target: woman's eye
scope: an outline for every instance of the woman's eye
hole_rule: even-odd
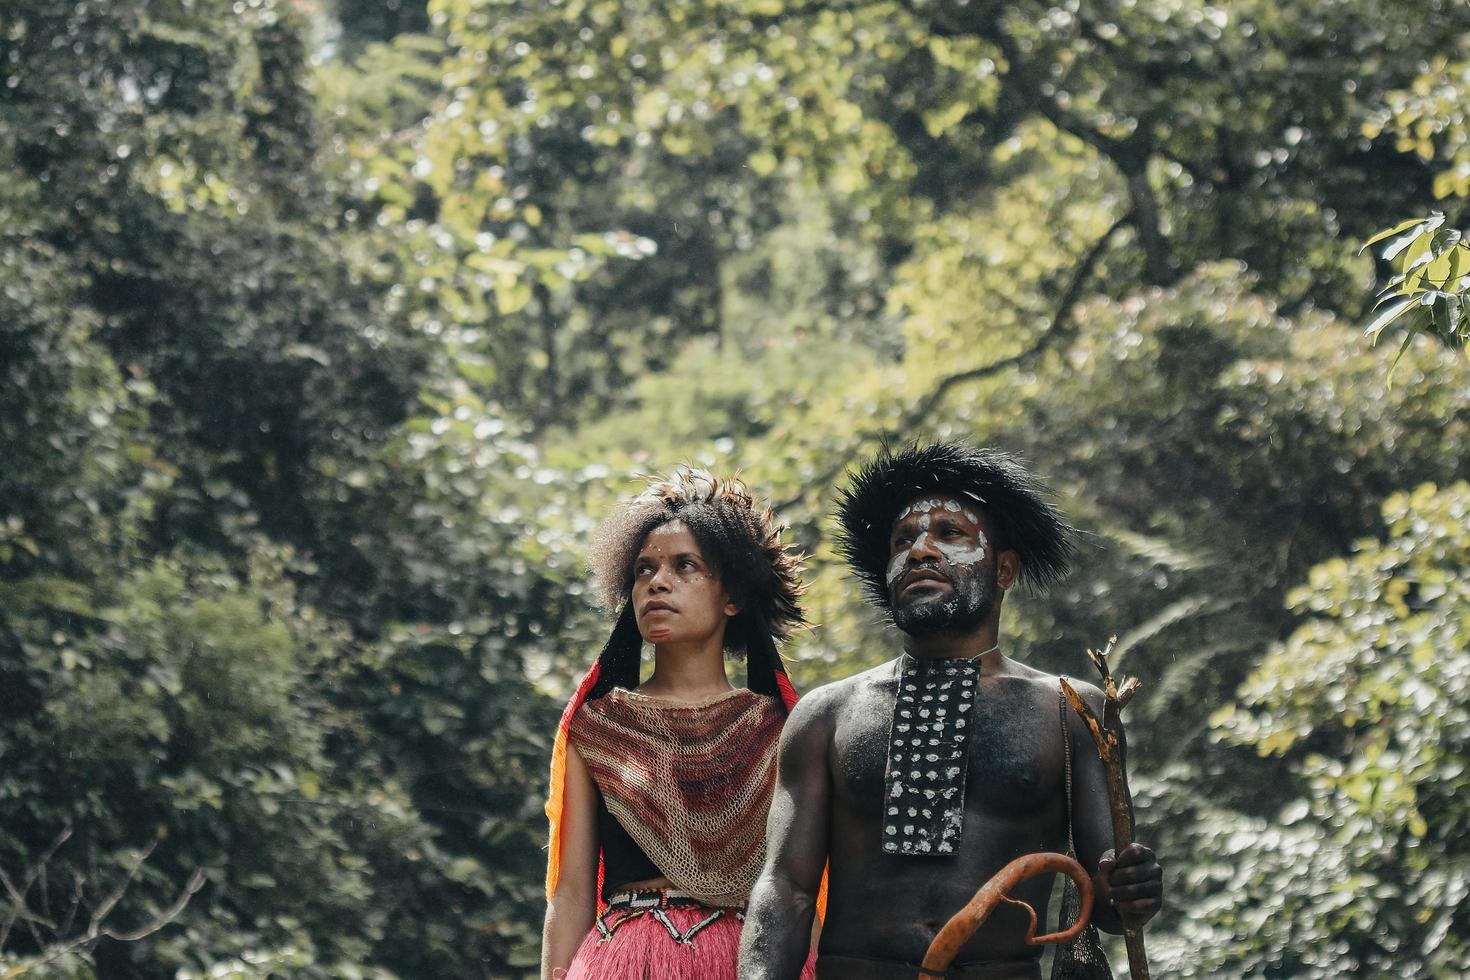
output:
[[[696,563],[689,559],[685,559],[679,562],[679,568],[682,570],[691,570],[696,567]]]

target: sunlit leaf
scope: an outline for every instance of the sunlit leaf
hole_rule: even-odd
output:
[[[1376,317],[1365,330],[1364,335],[1374,343],[1384,329],[1410,309],[1417,305],[1417,299],[1411,298],[1400,300],[1387,308]]]
[[[1384,248],[1381,254],[1384,261],[1390,261],[1396,258],[1403,251],[1426,237],[1428,233],[1422,223],[1414,228],[1388,243]]]
[[[1379,232],[1364,242],[1358,251],[1360,254],[1379,242],[1401,234],[1411,228],[1417,230],[1424,224],[1426,219],[1416,218],[1411,218],[1392,227]],[[1392,257],[1385,254],[1385,259]]]
[[[1406,332],[1404,339],[1393,359],[1388,376],[1390,386],[1397,368],[1403,357],[1411,346],[1415,337],[1421,332],[1422,328],[1416,325],[1412,325]]]

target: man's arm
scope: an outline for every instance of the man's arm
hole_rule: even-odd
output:
[[[808,955],[817,898],[828,849],[828,820],[831,794],[828,755],[832,739],[831,710],[822,690],[812,692],[797,703],[785,725],[778,750],[778,777],[768,818],[766,863],[751,893],[742,934],[739,967],[739,980],[796,980]]]
[[[1140,927],[1156,914],[1162,903],[1162,871],[1151,849],[1136,842],[1114,855],[1111,816],[1104,765],[1084,722],[1069,709],[1067,730],[1072,741],[1073,771],[1072,803],[1074,846],[1080,863],[1093,874],[1096,897],[1092,921],[1102,930],[1118,935],[1125,926]],[[1093,685],[1070,681],[1101,720],[1103,713],[1103,694]]]

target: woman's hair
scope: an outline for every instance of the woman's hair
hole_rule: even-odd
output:
[[[628,600],[632,587],[634,563],[649,532],[668,523],[680,523],[693,534],[707,563],[717,575],[738,610],[726,627],[725,645],[728,650],[746,652],[750,689],[775,694],[774,680],[768,681],[766,667],[780,668],[775,644],[805,622],[799,603],[803,588],[799,575],[802,556],[786,547],[780,539],[785,527],[777,523],[771,509],[760,507],[747,487],[737,479],[720,479],[703,470],[685,467],[665,477],[653,477],[644,491],[620,504],[601,526],[589,551],[588,566],[598,580],[598,596],[604,608],[618,613],[618,622],[603,654],[611,675],[598,687],[635,686],[641,642]]]

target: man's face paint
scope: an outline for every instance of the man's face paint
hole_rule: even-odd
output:
[[[893,556],[887,571],[887,579],[890,590],[907,569],[910,556],[913,551],[931,547],[940,553],[949,563],[971,565],[985,561],[989,542],[980,528],[980,519],[976,512],[953,498],[921,498],[913,502],[900,513],[895,521],[895,535],[900,534],[900,526],[911,517],[917,520],[917,529],[904,529],[908,534],[905,547],[900,547],[895,539]],[[974,540],[957,543],[955,535],[946,533],[955,515],[963,516],[974,536]],[[943,523],[939,526],[934,525],[936,518]]]
[[[891,559],[886,574],[896,625],[907,633],[920,634],[957,626],[966,627],[984,621],[993,607],[997,592],[996,567],[988,561],[990,550],[979,513],[967,503],[945,494],[914,499],[896,518],[890,539]]]

